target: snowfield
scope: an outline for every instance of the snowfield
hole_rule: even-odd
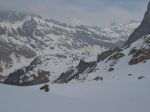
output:
[[[50,91],[46,93],[47,92],[41,91],[39,90],[40,86],[24,87],[19,87],[7,85],[0,84],[0,88],[1,92],[0,97],[0,111],[3,112],[51,112],[49,111],[56,112],[110,112],[149,112],[150,110],[150,87],[149,89],[150,82],[150,78],[144,78],[146,79],[139,80],[135,77],[129,77],[122,79],[118,80],[116,79],[100,81],[87,81],[83,83],[78,83],[60,84],[56,84],[50,85]]]

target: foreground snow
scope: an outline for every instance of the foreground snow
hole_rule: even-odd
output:
[[[39,90],[39,86],[27,87],[19,87],[11,86],[0,84],[0,88],[1,92],[0,97],[0,111],[3,112],[51,112],[49,111],[56,112],[110,112],[149,112],[150,110],[150,87],[149,89],[150,82],[150,78],[146,78],[141,80],[131,77],[127,78],[118,80],[117,79],[111,80],[97,81],[99,82],[92,81],[81,83],[73,83],[58,85],[60,84],[55,84],[50,86],[50,92],[46,93],[42,91]]]

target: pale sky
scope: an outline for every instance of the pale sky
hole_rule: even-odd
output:
[[[71,24],[76,24],[74,25],[81,24],[91,25],[100,26],[105,26],[109,25],[114,22],[119,23],[126,23],[132,20],[141,20],[143,17],[146,10],[147,5],[149,1],[150,0],[0,0],[0,10],[6,10],[25,11],[35,13],[36,13],[45,17],[55,19],[61,22],[65,22]]]

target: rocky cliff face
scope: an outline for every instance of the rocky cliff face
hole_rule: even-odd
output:
[[[69,70],[61,74],[59,78],[58,76],[58,79],[55,80],[54,83],[66,83],[74,79],[81,80],[86,80],[84,79],[86,78],[81,76],[80,78],[80,74],[87,74],[93,72],[93,71],[97,65],[97,62],[96,61],[90,62],[86,62],[82,60],[80,60],[79,64],[74,68],[72,68]]]
[[[6,79],[4,81],[5,84],[9,84],[23,86],[27,86],[34,85],[38,84],[45,83],[49,82],[50,73],[49,71],[39,70],[35,73],[31,74],[29,72],[33,71],[33,69],[42,63],[39,58],[40,57],[38,57],[34,59],[29,66],[23,67],[14,71],[15,72],[10,73]]]
[[[131,34],[126,43],[126,45],[128,45],[132,44],[132,43],[140,38],[141,38],[146,35],[150,34],[150,1],[147,8],[147,10],[142,21],[142,22],[139,27],[135,29],[135,31]]]

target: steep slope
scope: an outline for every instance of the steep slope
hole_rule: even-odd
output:
[[[142,22],[138,28],[136,29],[135,30],[132,34],[131,36],[130,34],[130,36],[126,43],[128,45],[132,44],[132,43],[138,39],[144,37],[142,36],[150,34],[150,28],[149,30],[150,26],[150,4],[149,2],[147,9],[147,10],[142,21]]]
[[[124,77],[134,75],[136,75],[138,79],[142,79],[148,77],[149,79],[150,75],[149,76],[150,70],[149,71],[150,62],[150,36],[150,32],[148,32],[150,27],[148,22],[150,19],[150,15],[149,17],[150,11],[150,2],[147,9],[147,10],[142,22],[138,28],[132,33],[127,41],[123,47],[120,47],[108,50],[103,52],[99,55],[98,54],[97,62],[97,66],[91,68],[88,64],[89,62],[85,65],[82,66],[88,66],[82,73],[78,73],[79,69],[77,69],[78,66],[76,66],[77,71],[76,73],[68,75],[67,72],[61,75],[61,77],[60,78],[64,81],[62,82],[67,82],[68,78],[70,75],[74,78],[71,79],[76,79],[75,77],[79,77],[77,79],[85,80],[102,80],[106,78],[104,77],[108,77],[110,76],[111,78],[118,77]],[[60,83],[61,82],[56,80],[56,82]],[[66,73],[68,77],[66,79]],[[88,71],[92,71],[91,73]]]
[[[140,78],[141,77],[149,79],[150,77],[149,73],[150,71],[149,69],[150,63],[150,43],[148,43],[146,42],[150,40],[150,36],[145,37],[147,38],[142,38],[133,43],[129,48],[120,50],[115,52],[103,61],[100,62],[97,67],[98,70],[94,73],[88,76],[96,77],[97,76],[102,76],[105,80],[105,77],[114,78],[114,79],[116,78],[118,79],[128,77],[136,77],[136,79]]]
[[[141,78],[139,77],[149,79],[150,77],[149,73],[150,73],[149,67],[150,65],[150,35],[147,36],[142,38],[133,43],[130,47],[126,48],[115,49],[103,52],[102,54],[98,56],[98,60],[96,61],[99,63],[95,63],[95,66],[91,67],[88,63],[92,63],[93,62],[89,62],[81,65],[79,64],[76,68],[76,73],[72,74],[74,73],[67,74],[68,72],[62,74],[59,78],[60,79],[55,81],[58,83],[61,83],[68,82],[68,77],[72,76],[72,80],[78,81],[83,80],[81,81],[88,80],[99,80],[118,79],[123,79],[129,77],[136,77],[136,79]],[[79,72],[80,69],[84,67],[81,66],[87,67],[81,72]]]

